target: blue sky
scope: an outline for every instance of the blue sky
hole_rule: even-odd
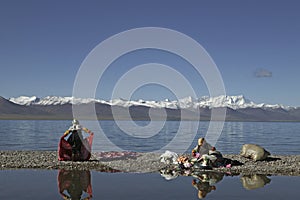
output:
[[[299,80],[300,68],[300,1],[278,1],[274,0],[232,1],[203,1],[199,0],[191,1],[141,1],[31,1],[1,0],[0,5],[0,95],[6,98],[24,95],[30,96],[35,95],[41,97],[49,95],[64,96],[72,95],[73,84],[79,67],[89,52],[101,42],[114,34],[134,28],[145,27],[162,27],[171,29],[184,33],[201,44],[210,55],[218,67],[224,81],[227,95],[237,95],[242,94],[255,102],[278,103],[295,106],[300,106]],[[110,99],[113,86],[120,76],[135,65],[150,62],[163,63],[173,67],[183,73],[192,84],[198,96],[208,95],[205,84],[200,77],[195,76],[191,66],[178,58],[165,52],[148,50],[137,52],[133,52],[117,60],[112,64],[103,80],[103,84],[99,83],[96,98]],[[174,98],[173,93],[161,87],[152,85],[143,87],[136,91],[132,98],[138,98],[159,100],[167,98]]]

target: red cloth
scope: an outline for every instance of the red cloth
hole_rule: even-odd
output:
[[[61,137],[58,146],[58,160],[61,161],[71,161],[72,159],[72,149],[71,145],[65,140],[65,135]],[[89,137],[85,138],[82,142],[82,144],[81,153],[79,157],[73,158],[73,161],[86,161],[90,159],[91,155],[91,151],[93,139],[94,134],[92,132]]]

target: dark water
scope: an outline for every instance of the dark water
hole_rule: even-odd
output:
[[[63,199],[63,195],[69,198],[72,194],[72,199],[82,199],[92,197],[92,199],[106,199],[111,200],[118,199],[138,200],[142,199],[147,200],[160,199],[158,200],[169,199],[198,199],[198,195],[203,198],[208,199],[220,199],[224,200],[241,199],[298,199],[299,193],[300,177],[291,177],[273,176],[269,177],[263,176],[253,177],[246,177],[248,184],[243,183],[241,176],[232,176],[208,174],[197,174],[202,177],[203,181],[196,177],[188,176],[180,176],[172,180],[167,181],[159,174],[138,174],[108,173],[83,171],[19,170],[4,170],[0,172],[1,181],[0,186],[0,199],[42,199],[46,200],[55,199]]]
[[[100,124],[103,132],[98,132],[95,124],[88,121],[81,123],[95,132],[93,147],[93,151],[124,150],[146,152],[158,150],[166,146],[175,137],[178,131],[181,122],[180,130],[184,134],[174,149],[166,149],[177,152],[188,150],[189,151],[196,145],[198,137],[204,137],[209,126],[209,122],[201,122],[197,128],[197,123],[188,121],[184,122],[170,121],[165,122],[163,128],[156,134],[148,138],[140,138],[126,133],[119,128],[114,121],[101,121]],[[223,153],[239,153],[242,144],[247,143],[253,143],[260,144],[273,154],[300,154],[300,123],[276,122],[225,122],[223,130],[215,146]],[[59,138],[70,125],[70,121],[24,120],[0,120],[0,134],[2,139],[0,141],[0,150],[56,150]],[[146,121],[135,122],[142,127],[150,123]],[[124,120],[123,125],[130,129],[131,124]],[[153,122],[155,128],[155,123],[160,124],[162,122]],[[194,129],[198,133],[193,135]],[[118,148],[111,148],[112,145]],[[156,131],[154,127],[152,132]],[[151,134],[151,127],[149,131]]]

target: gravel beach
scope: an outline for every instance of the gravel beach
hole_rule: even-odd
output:
[[[160,154],[152,153],[140,153],[128,154],[117,157],[109,158],[104,158],[98,153],[93,153],[91,159],[88,161],[82,162],[62,161],[58,161],[57,151],[0,151],[0,170],[11,169],[57,169],[80,170],[93,170],[98,171],[113,172],[117,171],[124,172],[141,173],[156,172],[163,168],[173,167],[160,162]],[[277,175],[300,176],[300,155],[272,155],[264,161],[259,161],[255,162],[249,159],[242,157],[239,155],[222,155],[226,158],[238,161],[243,164],[242,165],[229,168],[218,168],[208,171],[213,171],[224,172],[234,174],[260,174]]]

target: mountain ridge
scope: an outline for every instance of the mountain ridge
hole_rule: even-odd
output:
[[[249,108],[268,108],[272,109],[277,108],[281,108],[287,110],[291,109],[296,107],[282,105],[283,104],[271,104],[261,103],[257,104],[241,95],[234,96],[220,95],[222,96],[212,97],[204,96],[197,99],[190,97],[183,98],[178,100],[171,101],[167,99],[163,101],[152,101],[140,99],[136,100],[115,99],[108,101],[102,100],[94,98],[84,98],[66,97],[52,96],[48,96],[41,98],[34,96],[30,97],[26,96],[22,96],[14,98],[9,98],[8,100],[16,104],[23,105],[54,105],[73,104],[77,105],[80,104],[95,103],[99,103],[106,104],[112,106],[121,106],[125,107],[136,106],[144,106],[154,108],[184,109],[192,108],[196,109],[206,107],[213,108],[224,107],[228,107],[234,109]]]
[[[165,120],[194,120],[207,121],[211,120],[211,114],[213,110],[222,110],[226,109],[226,121],[300,121],[300,108],[296,107],[284,106],[280,104],[271,105],[267,104],[256,104],[240,95],[237,96],[202,97],[198,99],[194,99],[189,97],[175,101],[166,100],[162,101],[146,101],[144,100],[130,101],[122,99],[118,99],[107,101],[90,98],[85,99],[70,97],[61,97],[49,96],[44,98],[32,97],[13,98],[7,99],[0,97],[0,119],[72,119],[73,115],[72,110],[74,106],[79,109],[84,119],[93,119],[94,115],[90,110],[91,106],[95,108],[97,119],[102,120]],[[128,110],[130,115],[128,117]],[[219,119],[217,115],[216,120]]]

